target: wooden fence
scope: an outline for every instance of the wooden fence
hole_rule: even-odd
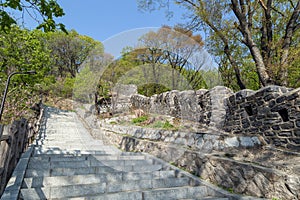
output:
[[[23,119],[15,121],[10,125],[0,125],[0,198],[4,191],[5,187],[15,168],[23,152],[25,152],[28,147],[33,141],[39,129],[39,124],[41,120],[43,112],[41,103],[36,105],[41,109],[36,111],[36,116],[35,116],[29,120]]]

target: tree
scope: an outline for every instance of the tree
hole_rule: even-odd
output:
[[[175,75],[175,71],[178,71],[177,75],[183,74],[183,70],[186,69],[185,73],[186,77],[189,81],[192,87],[195,88],[198,84],[199,79],[196,80],[196,75],[204,64],[205,63],[205,59],[202,53],[203,42],[200,35],[193,35],[193,32],[179,27],[172,28],[167,26],[164,26],[156,32],[150,32],[141,37],[140,42],[141,42],[140,46],[157,51],[157,57],[156,61],[162,64],[165,63],[171,66],[172,78],[172,87],[174,90],[177,86],[177,83]],[[201,57],[201,59],[197,58]]]
[[[30,31],[22,29],[14,25],[11,29],[5,32],[0,32],[0,72],[1,76],[5,78],[11,73],[17,71],[25,71],[36,70],[37,74],[34,79],[31,77],[25,76],[21,76],[14,78],[14,79],[18,85],[24,83],[32,85],[41,81],[44,77],[50,70],[50,51],[45,47],[43,43],[40,39],[43,33],[40,30]]]
[[[37,87],[36,85],[44,80],[50,69],[50,52],[43,44],[40,39],[42,34],[45,34],[39,30],[31,31],[23,30],[16,26],[13,26],[5,32],[0,30],[0,87],[1,95],[4,90],[6,81],[10,73],[18,71],[26,71],[35,70],[38,74],[29,76],[27,75],[17,75],[12,77],[9,87],[9,91],[5,103],[2,123],[10,123],[12,119],[17,119],[26,115],[29,111],[29,107],[38,102]]]
[[[179,76],[184,76],[187,80],[192,88],[196,88],[200,86],[203,81],[202,77],[198,75],[200,73],[200,69],[206,64],[207,58],[203,52],[203,42],[200,35],[194,35],[193,32],[179,27],[172,28],[167,26],[164,26],[156,32],[152,31],[144,35],[140,38],[140,42],[139,46],[135,52],[139,52],[138,57],[145,63],[150,63],[152,66],[153,76],[158,80],[160,73],[156,72],[159,69],[154,69],[162,65],[166,65],[170,66],[170,71],[172,74],[172,84],[171,89],[178,89],[178,86],[180,78]],[[158,84],[157,80],[154,81]]]
[[[57,28],[59,28],[64,31],[66,31],[64,25],[60,23],[57,24],[55,21],[55,18],[60,17],[64,15],[63,9],[59,6],[56,0],[2,0],[0,3],[0,30],[10,29],[12,24],[17,24],[17,20],[15,14],[19,12],[23,20],[25,15],[29,15],[32,18],[37,21],[38,25],[37,28],[46,31],[51,31]],[[12,9],[14,11],[12,15],[11,13]]]
[[[64,32],[58,31],[52,33],[48,33],[48,42],[50,50],[52,55],[54,68],[53,72],[57,74],[57,75],[61,77],[65,77],[69,74],[74,78],[79,71],[80,68],[83,63],[88,57],[96,47],[102,51],[103,51],[103,46],[100,42],[96,41],[91,38],[87,36],[80,35],[75,31],[73,30],[66,34]]]
[[[288,68],[292,59],[290,57],[294,55],[291,51],[299,42],[298,34],[300,26],[299,20],[300,4],[300,0],[260,0],[256,1],[252,0],[220,0],[216,1],[202,0],[175,0],[174,2],[185,8],[190,13],[190,28],[197,30],[208,30],[212,40],[218,40],[222,42],[222,50],[226,56],[230,64],[234,68],[238,83],[241,89],[245,87],[240,75],[241,67],[236,61],[236,58],[232,56],[232,52],[234,52],[236,47],[247,47],[243,51],[241,55],[245,56],[250,55],[252,60],[255,64],[260,83],[262,85],[275,84],[288,85]],[[156,9],[157,5],[161,7],[165,7],[169,4],[167,0],[159,0],[153,1],[139,0],[139,7],[144,10],[149,10]]]

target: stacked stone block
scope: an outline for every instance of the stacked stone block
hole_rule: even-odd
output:
[[[202,109],[198,103],[198,96],[197,92],[191,90],[185,91],[179,92],[181,91],[172,90],[174,91],[167,92],[150,97],[146,97],[138,94],[131,97],[131,103],[134,109],[142,109],[147,112],[165,115],[169,115],[178,118],[195,121],[199,121],[202,111]]]
[[[226,117],[224,126],[224,130],[236,134],[253,134],[262,135],[267,143],[280,147],[283,147],[291,149],[300,149],[300,139],[299,135],[300,131],[300,108],[299,110],[300,102],[299,96],[300,94],[300,89],[292,90],[284,87],[276,86],[268,86],[255,92],[250,90],[243,90],[234,94],[227,99]]]
[[[240,91],[234,94],[229,88],[218,86],[210,90],[186,91],[172,91],[149,97],[145,97],[141,95],[132,95],[131,102],[135,108],[139,108],[151,113],[169,115],[183,119],[199,122],[204,126],[212,127],[236,134],[255,135],[261,135],[267,144],[290,149],[300,149],[300,88],[294,90],[285,87],[275,86],[268,86],[257,91],[247,90]]]
[[[199,98],[201,99],[199,102],[200,104],[205,105],[203,110],[205,110],[200,121],[200,122],[204,121],[203,122],[211,127],[215,127],[221,129],[223,129],[224,125],[224,122],[226,114],[226,99],[234,93],[228,88],[221,86],[217,86],[212,89],[208,92],[204,94],[204,98]]]

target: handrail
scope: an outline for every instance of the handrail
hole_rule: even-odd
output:
[[[37,73],[34,71],[27,71],[23,72],[14,72],[10,73],[6,82],[5,90],[4,91],[2,100],[0,110],[0,120],[1,122],[2,115],[4,108],[6,96],[8,91],[8,87],[10,82],[10,80],[13,75],[20,74],[26,74],[30,75],[35,74]]]
[[[35,112],[34,123],[28,123],[29,121],[25,119],[18,120],[13,122],[11,126],[5,126],[8,128],[4,128],[4,126],[0,125],[0,142],[1,140],[0,150],[3,154],[0,159],[0,198],[4,190],[6,185],[14,169],[22,154],[28,147],[32,142],[34,137],[35,137],[39,130],[40,122],[42,118],[43,112],[43,107],[39,106],[41,112]],[[41,102],[38,103],[42,104]]]

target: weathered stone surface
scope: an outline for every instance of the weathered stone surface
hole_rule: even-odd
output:
[[[299,107],[299,96],[300,90],[299,88],[294,90],[278,86],[268,86],[255,92],[253,91],[243,90],[238,92],[226,99],[227,102],[226,117],[223,130],[237,134],[259,134],[264,136],[265,142],[276,145],[278,147],[297,149],[299,147],[292,142],[287,145],[287,140],[281,140],[276,138],[278,137],[291,138],[298,137],[297,134],[292,135],[300,128],[300,122],[294,119],[299,119],[300,110]]]
[[[300,148],[300,101],[299,97],[300,89],[290,90],[292,89],[276,86],[269,86],[256,91],[244,90],[234,94],[229,90],[223,87],[217,87],[209,91],[205,90],[180,92],[172,91],[148,98],[140,95],[134,95],[131,99],[133,106],[147,111],[200,122],[205,127],[213,127],[216,132],[196,133],[189,133],[159,130],[120,127],[111,125],[102,125],[108,138],[125,150],[148,152],[186,169],[190,172],[221,186],[231,188],[236,192],[267,198],[294,199],[299,199],[299,176],[294,177],[277,171],[274,167],[272,169],[233,160],[234,154],[227,153],[227,150],[234,149],[241,151],[246,148],[255,149],[265,144],[277,148],[283,148],[297,152]],[[227,158],[206,155],[216,151],[226,153]],[[268,160],[273,155],[266,155],[263,159]],[[251,159],[251,155],[245,154],[245,158]],[[220,129],[224,130],[230,133],[223,133]],[[114,133],[120,133],[125,135],[119,135]]]
[[[226,138],[225,140],[225,144],[230,147],[239,147],[239,140],[238,142],[237,137],[233,137],[231,138]]]
[[[299,99],[300,89],[291,90],[291,89],[278,86],[268,86],[257,91],[247,90],[243,90],[233,94],[231,90],[225,87],[218,86],[210,90],[188,91],[178,92],[180,91],[172,91],[150,97],[150,98],[139,95],[132,95],[131,102],[134,107],[143,109],[146,111],[161,114],[167,114],[175,117],[199,122],[205,126],[215,127],[236,134],[259,134],[265,137],[265,140],[279,147],[280,143],[273,141],[274,134],[267,134],[272,132],[281,130],[286,131],[278,133],[278,136],[289,137],[296,137],[289,132],[294,132],[300,128],[300,121],[298,120],[300,116],[300,103]],[[288,145],[284,143],[281,147],[286,148],[291,146],[297,149],[297,146],[293,146],[295,143]]]
[[[250,137],[240,136],[235,136],[222,134],[217,131],[214,133],[202,133],[184,132],[172,131],[160,129],[144,128],[140,127],[128,126],[113,125],[105,123],[98,124],[104,129],[125,135],[128,135],[140,139],[145,139],[147,140],[164,142],[166,144],[172,143],[173,144],[184,146],[195,150],[199,150],[203,152],[222,151],[225,149],[235,148],[239,147],[244,148],[250,148],[256,146],[258,147],[262,145],[259,139],[255,136]]]
[[[272,170],[256,165],[238,162],[232,159],[206,155],[200,152],[192,151],[169,144],[158,142],[154,142],[147,140],[143,140],[124,136],[108,131],[104,131],[104,133],[109,140],[120,147],[121,149],[133,151],[140,151],[149,153],[169,162],[171,162],[202,178],[218,185],[232,190],[235,192],[259,197],[268,198],[273,198],[273,197],[285,199],[296,199],[299,197],[297,192],[300,188],[299,177],[287,176],[273,169]],[[252,138],[248,137],[245,141],[249,142]],[[237,139],[234,140],[237,144]]]

